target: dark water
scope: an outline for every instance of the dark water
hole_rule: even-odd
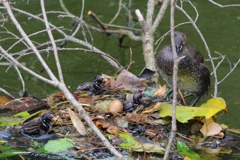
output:
[[[197,1],[192,1],[198,10],[199,14],[199,18],[197,24],[208,44],[213,57],[216,57],[215,50],[227,56],[233,65],[240,57],[240,36],[239,32],[240,20],[240,7],[220,8],[206,1]],[[96,54],[79,51],[60,51],[59,54],[61,59],[65,82],[72,92],[79,84],[86,81],[91,81],[96,74],[103,74],[113,75],[117,70],[111,66],[102,58]],[[123,43],[124,47],[120,49],[117,45],[119,37],[116,35],[106,36],[106,34],[96,32],[91,30],[91,33],[94,39],[94,46],[114,57],[124,66],[128,64],[130,55],[129,47],[132,48],[134,63],[130,70],[135,74],[139,74],[144,67],[144,62],[142,54],[142,47],[141,42],[134,42],[127,38],[125,38]],[[239,128],[240,117],[238,112],[240,112],[240,101],[239,97],[240,89],[239,81],[240,77],[239,71],[240,65],[235,70],[224,82],[219,85],[219,96],[225,99],[229,112],[221,117],[219,121],[228,125],[233,128]],[[118,5],[117,1],[100,0],[102,1],[87,0],[85,4],[84,16],[84,20],[88,23],[95,25],[92,19],[87,14],[88,10],[92,10],[103,22],[109,22],[113,17],[117,9]],[[22,87],[19,79],[14,68],[6,69],[8,68],[0,65],[0,81],[1,87],[12,93],[13,95],[17,96]],[[27,74],[23,71],[21,71],[24,77],[28,91],[36,96],[45,97],[56,91],[56,89]],[[206,60],[208,57],[203,43],[192,26],[188,24],[177,28],[187,33],[187,43],[196,46],[201,52]],[[26,32],[29,34],[38,29],[45,29],[41,23],[34,20],[28,20],[26,17],[16,13],[16,17],[21,23]],[[39,1],[33,0],[29,2],[18,0],[14,6],[23,9],[28,10],[32,13],[36,14],[41,13],[41,9],[39,5]],[[32,69],[45,77],[46,73],[34,56],[29,56],[20,60],[25,63]],[[50,22],[58,26],[64,26],[70,29],[75,21],[64,18],[58,18],[56,14],[50,14],[49,18]],[[71,13],[78,16],[81,11],[81,1],[72,0],[70,1],[64,1],[66,5]],[[138,8],[145,14],[146,8],[146,1],[133,1],[132,10],[133,21],[132,25],[139,26],[133,11]],[[156,39],[162,36],[169,28],[169,9],[156,34]],[[224,61],[217,71],[219,80],[229,72],[229,65],[227,61]],[[127,14],[123,8],[120,15],[115,21],[114,24],[126,26],[127,22]],[[43,57],[55,73],[56,71],[54,58],[51,54],[43,53]],[[47,10],[60,10],[59,1],[45,1]],[[182,13],[176,10],[176,24],[187,20]],[[194,10],[185,2],[184,7],[193,19],[195,15]],[[43,34],[31,38],[40,42],[46,41],[47,35]],[[7,48],[14,42],[11,40],[0,42],[2,48]],[[12,23],[10,21],[4,25],[19,35],[16,31]],[[170,42],[169,37],[166,37],[156,52],[164,45]],[[213,86],[207,97],[203,98],[202,103],[213,95]],[[222,0],[223,3],[240,3],[240,0],[233,0],[226,2]],[[212,69],[209,61],[205,63],[212,72]],[[7,34],[1,33],[0,38],[4,38]],[[76,47],[76,44],[69,43],[68,46]],[[78,38],[82,37],[82,33],[77,34]],[[124,5],[128,6],[128,2],[124,1]],[[12,52],[18,51],[16,47]],[[162,84],[165,82],[160,80]],[[0,31],[3,31],[1,27]],[[57,33],[55,36],[58,37]]]

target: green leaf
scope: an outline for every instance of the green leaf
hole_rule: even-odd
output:
[[[20,118],[6,117],[1,117],[0,120],[0,127],[11,126],[13,126],[19,124],[23,121],[24,121],[24,118]]]
[[[39,147],[39,143],[37,141],[33,141],[33,145],[37,147],[38,145]]]
[[[10,146],[3,144],[1,145],[0,146],[0,158],[10,157],[13,156],[18,155],[22,153],[26,153],[19,150],[15,150]]]
[[[164,154],[165,151],[166,150],[158,145],[147,143],[141,143],[137,141],[133,138],[133,136],[126,134],[120,133],[119,136],[123,138],[126,142],[119,145],[122,146],[120,147],[127,148],[132,151],[139,152],[153,153]]]
[[[27,118],[31,115],[26,111],[22,112],[16,114],[12,116],[12,117],[16,118],[14,117],[19,117],[23,118],[26,117]]]
[[[188,122],[188,120],[192,119],[195,117],[205,117],[205,119],[209,119],[210,118],[217,113],[222,110],[226,111],[226,104],[224,100],[224,99],[220,98],[212,98],[205,103],[203,104],[199,107],[180,106],[177,106],[176,109],[176,117],[178,121],[184,123]],[[160,109],[159,116],[161,117],[172,116],[172,105],[168,103],[162,103]]]
[[[200,156],[196,153],[188,148],[186,144],[182,142],[178,141],[177,146],[178,153],[182,156],[186,156],[192,159],[200,159]]]
[[[21,112],[16,114],[11,117],[0,117],[0,127],[11,126],[17,125],[22,123],[28,119],[35,116],[36,115],[44,111],[42,110],[40,111],[39,111],[35,113],[30,115],[27,111]]]
[[[133,137],[133,136],[126,134],[120,133],[119,136],[123,138],[125,141],[125,143],[120,144],[121,147],[126,148],[127,148],[137,143],[138,143]]]
[[[74,143],[75,144],[72,139],[66,138],[62,138],[64,139],[52,140],[48,141],[47,145],[46,143],[44,147],[44,148],[47,152],[51,152],[55,153],[58,152],[62,152],[68,150],[68,148],[70,148],[74,147]]]
[[[39,148],[36,150],[40,153],[46,153],[47,152],[44,147],[44,146]]]
[[[152,153],[163,154],[165,153],[165,149],[163,148],[159,145],[157,145],[149,143],[144,143],[140,144],[142,143],[138,143],[132,146],[131,147],[130,149],[131,151],[140,152]]]

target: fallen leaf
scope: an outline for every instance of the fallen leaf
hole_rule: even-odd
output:
[[[195,117],[205,117],[205,119],[209,119],[210,118],[217,113],[222,110],[227,111],[225,101],[221,98],[212,98],[207,101],[207,102],[203,104],[199,107],[180,106],[177,106],[176,109],[176,119],[180,122],[184,123],[188,122],[188,120],[192,119]],[[172,104],[166,103],[162,103],[161,106],[159,113],[159,116],[162,117],[172,116]]]
[[[4,96],[0,96],[0,106],[1,106],[7,103],[8,102],[9,102],[14,99]]]
[[[45,144],[44,149],[48,152],[56,153],[59,152],[67,151],[69,147],[70,148],[74,147],[74,143],[72,139],[64,138],[62,139],[54,140],[50,140],[46,143],[48,144]]]
[[[161,88],[154,93],[154,95],[155,97],[164,98],[166,94],[167,86],[165,83]]]
[[[81,136],[82,135],[86,135],[86,129],[83,123],[79,118],[77,114],[69,108],[67,108],[72,122],[74,126]]]
[[[116,126],[112,125],[110,125],[107,129],[108,133],[115,135],[119,134],[118,133],[118,130]]]
[[[182,156],[186,156],[190,158],[191,159],[199,159],[200,157],[198,154],[188,148],[188,146],[184,143],[180,141],[178,141],[177,145],[177,149],[178,153]]]
[[[123,70],[118,76],[116,80],[116,82],[115,87],[122,88],[124,88],[126,90],[134,90],[132,89],[139,90],[145,90],[146,86],[147,88],[146,81],[145,79],[141,79],[137,77],[137,76],[126,70]]]
[[[133,138],[133,136],[126,134],[120,133],[119,136],[123,138],[125,141],[124,143],[120,144],[121,147],[129,149],[131,151],[141,152],[152,153],[164,154],[165,153],[165,149],[163,148],[159,145],[152,144],[148,143],[140,143],[140,142],[135,140],[135,138]]]
[[[101,113],[104,112],[102,113],[107,113],[108,111],[108,106],[112,100],[103,100],[105,101],[98,102],[92,107],[93,111],[97,111]]]
[[[211,118],[207,120],[206,121],[200,130],[204,137],[205,138],[209,136],[213,136],[218,134],[220,133],[222,129],[220,125],[218,123],[214,122],[212,118]]]
[[[106,119],[98,119],[95,123],[95,125],[99,128],[107,128],[111,125],[110,124]]]
[[[141,113],[146,114],[152,113],[156,111],[159,111],[161,107],[161,104],[163,103],[159,102],[154,105],[155,106],[148,107]]]

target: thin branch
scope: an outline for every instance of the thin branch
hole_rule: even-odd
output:
[[[52,81],[38,74],[26,67],[20,63],[14,58],[13,59],[12,55],[11,55],[6,52],[7,51],[3,49],[1,45],[0,47],[0,50],[3,55],[13,63],[17,66],[29,73],[35,77],[43,81],[44,82],[48,83],[54,86],[57,86],[55,85],[57,84]]]
[[[235,69],[238,65],[239,63],[240,65],[240,59],[238,59],[238,60],[234,65],[232,69],[230,69],[230,71],[224,76],[225,77],[221,79],[218,83],[219,84],[223,82]]]
[[[170,20],[171,36],[171,40],[173,55],[174,62],[173,69],[173,89],[173,95],[172,112],[172,125],[171,132],[168,143],[164,156],[163,160],[168,160],[169,154],[172,144],[174,138],[176,134],[177,129],[176,118],[176,113],[177,95],[177,89],[178,71],[178,56],[176,52],[174,37],[174,20],[175,4],[175,0],[171,0]]]
[[[54,55],[57,68],[60,81],[63,83],[64,83],[63,75],[62,72],[61,65],[59,60],[57,48],[56,44],[54,40],[54,38],[51,31],[47,17],[46,13],[45,8],[44,0],[41,0],[41,7],[44,20],[44,24],[45,24],[48,35],[50,40],[52,44],[53,50]],[[54,80],[53,78],[52,80]]]
[[[0,87],[0,92],[2,92],[13,99],[14,99],[16,98],[4,89]]]
[[[151,28],[152,27],[153,17],[155,5],[155,0],[148,0],[147,5],[146,21],[146,26],[147,28]]]
[[[208,0],[208,1],[217,6],[222,8],[233,7],[240,7],[240,4],[233,4],[223,5],[212,0]]]
[[[165,13],[167,8],[170,1],[171,0],[164,0],[161,7],[155,20],[151,28],[151,32],[154,33],[162,20],[163,17]]]
[[[219,82],[218,80],[218,85],[224,81],[228,76],[229,78],[229,75],[233,72],[240,62],[240,59],[238,59],[238,61],[234,64],[233,68],[231,62],[229,60],[226,56],[227,55],[223,55],[220,53],[215,51],[215,53],[220,55],[222,58],[218,63],[215,69],[216,71],[219,65],[220,67],[220,64],[224,61],[222,60],[227,59],[227,61],[229,64],[229,71]]]
[[[94,12],[90,11],[88,11],[88,15],[92,17],[97,24],[101,26],[100,27],[104,30],[107,30],[107,26],[96,16]]]
[[[210,51],[210,50],[207,43],[206,42],[206,41],[201,32],[196,24],[188,14],[185,10],[177,5],[176,4],[176,9],[180,10],[188,19],[191,23],[199,35],[204,44],[207,54],[208,52],[208,57],[209,57],[211,65],[212,65],[214,78],[214,92],[213,97],[217,97],[218,89],[217,83],[218,83],[217,81],[218,77],[216,71],[214,70],[215,66],[215,65],[212,58]]]
[[[64,0],[59,0],[60,5],[64,12],[65,12],[69,14],[70,14],[69,10],[67,9],[63,1]]]
[[[220,55],[221,59],[215,67],[214,70],[217,71],[218,67],[221,65],[224,60],[226,56],[227,55],[223,55],[218,52],[215,52],[215,53]],[[230,68],[231,70],[231,66],[230,64]]]
[[[17,72],[22,84],[22,91],[25,91],[26,90],[25,83],[20,71],[19,71],[18,67],[14,65],[14,67]]]
[[[93,50],[94,52],[98,53],[102,53],[102,55],[103,55],[107,54],[103,52],[92,45],[88,43],[73,37],[70,37],[57,27],[50,23],[49,22],[50,27],[54,28],[55,29],[69,41],[71,41],[75,43],[77,43],[86,47]],[[39,17],[36,16],[32,14],[16,8],[12,7],[11,9],[18,12],[19,13],[21,13],[38,20],[44,22],[44,20]],[[106,60],[114,67],[118,70],[122,69],[122,67],[119,63],[119,62],[117,63],[111,59],[106,57],[107,56],[103,56],[104,59]]]
[[[17,29],[20,33],[24,39],[28,44],[31,49],[32,47],[32,49],[35,53],[41,63],[48,74],[52,80],[57,81],[56,77],[54,75],[50,70],[50,69],[39,53],[35,46],[32,42],[28,37],[16,19],[7,0],[3,0],[3,4],[5,7],[8,13],[8,14],[13,22]]]
[[[146,24],[144,23],[146,23],[139,9],[137,9],[136,8],[135,13],[138,18],[138,20],[142,28],[143,31],[144,29]]]
[[[121,10],[122,2],[122,0],[119,0],[118,6],[118,10],[114,17],[113,18],[109,23],[110,24],[111,24],[115,21],[119,14]]]

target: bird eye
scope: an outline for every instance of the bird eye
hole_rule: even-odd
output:
[[[179,47],[179,52],[181,49],[182,51],[183,45],[182,43]]]

